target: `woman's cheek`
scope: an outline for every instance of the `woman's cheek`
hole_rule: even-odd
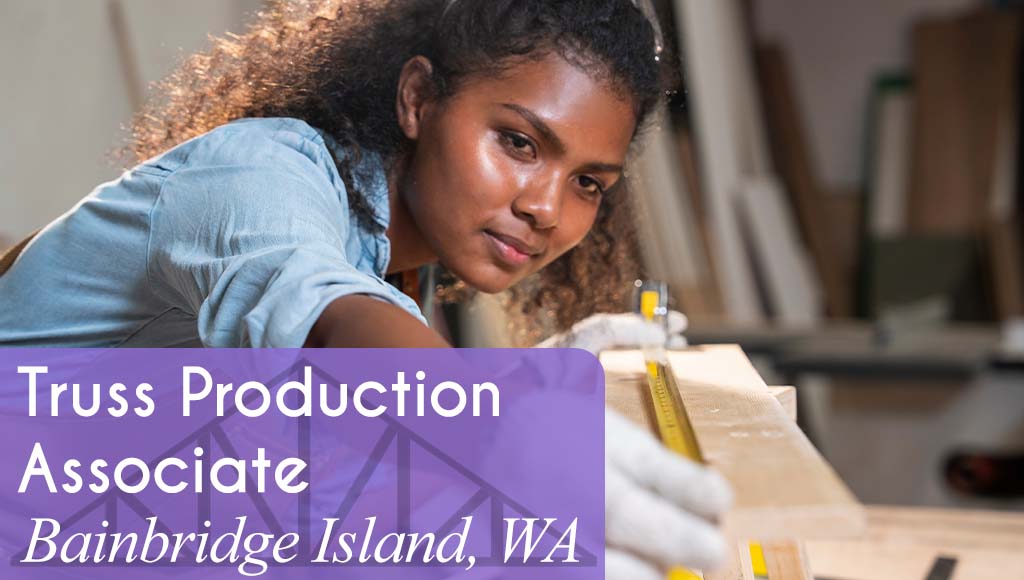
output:
[[[549,264],[577,246],[585,239],[590,230],[594,221],[592,218],[582,223],[564,224],[565,227],[560,226],[559,231],[551,242],[550,247],[552,251],[545,259],[542,267]]]
[[[567,234],[571,240],[571,247],[578,245],[586,236],[595,223],[597,215],[599,201],[594,202],[577,197],[575,197],[573,202],[568,205],[567,210],[562,214],[568,218],[566,225]]]
[[[478,204],[486,198],[494,198],[511,181],[509,173],[513,170],[507,164],[507,156],[497,145],[484,138],[479,141],[472,154],[467,159],[471,160],[472,166],[464,175],[473,175],[473,183],[468,184],[471,190],[471,194],[478,197]]]

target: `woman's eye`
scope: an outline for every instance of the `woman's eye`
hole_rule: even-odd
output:
[[[599,182],[592,178],[585,176],[580,176],[578,180],[581,187],[586,191],[588,195],[595,197],[604,193],[604,190]]]
[[[523,135],[513,132],[500,132],[501,139],[505,146],[514,152],[518,155],[533,158],[536,156],[535,150],[531,141]]]

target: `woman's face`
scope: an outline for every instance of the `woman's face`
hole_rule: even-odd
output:
[[[593,223],[604,192],[618,183],[636,123],[633,106],[603,80],[594,78],[554,53],[543,59],[515,65],[498,78],[478,78],[466,81],[452,97],[437,102],[426,97],[426,74],[430,64],[423,60],[407,63],[399,89],[398,112],[403,129],[415,145],[398,191],[422,242],[441,263],[467,284],[484,292],[500,292],[545,266],[583,240]]]

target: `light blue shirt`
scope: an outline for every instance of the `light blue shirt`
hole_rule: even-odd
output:
[[[214,347],[300,347],[327,304],[340,297],[353,294],[369,295],[399,306],[426,323],[414,301],[383,279],[390,257],[389,241],[383,232],[389,220],[388,190],[380,157],[365,153],[356,173],[359,187],[375,211],[380,232],[364,229],[349,209],[347,194],[330,152],[344,153],[333,140],[298,119],[240,119],[189,141],[130,170],[115,181],[101,185],[67,213],[48,225],[0,280],[0,346],[141,347],[203,346]]]

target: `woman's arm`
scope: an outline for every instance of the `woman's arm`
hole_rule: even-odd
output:
[[[387,302],[364,295],[348,295],[335,300],[328,305],[312,328],[304,344],[305,348],[446,348],[451,347],[441,336],[404,310]]]

